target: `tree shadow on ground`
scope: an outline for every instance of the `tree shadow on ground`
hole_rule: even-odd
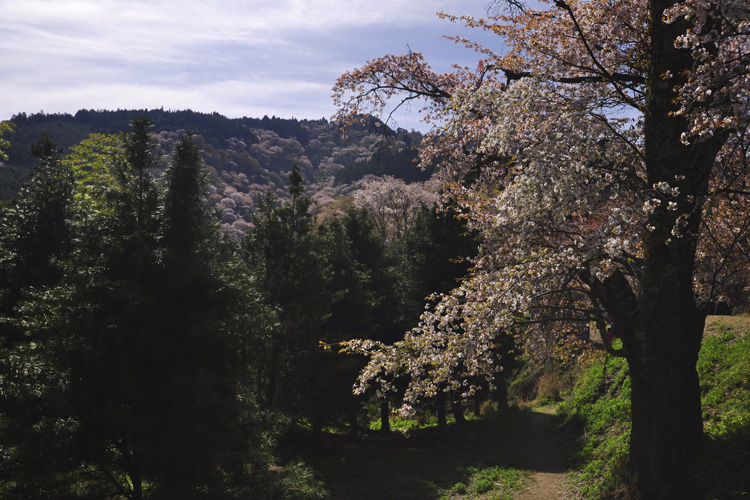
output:
[[[286,438],[282,450],[286,460],[299,458],[312,467],[330,495],[330,500],[383,500],[388,499],[411,500],[427,500],[439,498],[458,483],[469,483],[473,470],[494,467],[511,468],[533,472],[561,472],[560,461],[549,457],[548,451],[538,454],[534,449],[543,445],[544,440],[550,439],[550,429],[554,429],[555,416],[517,408],[511,408],[500,413],[492,413],[462,426],[451,425],[445,436],[438,436],[435,427],[413,431],[407,437],[400,434],[393,434],[387,437],[374,433],[365,435],[355,441],[341,435],[327,433],[317,439],[306,433],[296,433]]]

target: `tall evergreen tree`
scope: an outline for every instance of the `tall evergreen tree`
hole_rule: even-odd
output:
[[[2,449],[8,473],[4,487],[15,498],[161,498],[165,499],[242,498],[257,490],[269,498],[283,497],[284,487],[268,470],[267,426],[255,405],[248,368],[262,318],[247,273],[237,272],[238,264],[219,262],[215,248],[218,238],[203,196],[203,173],[198,150],[188,136],[177,145],[166,176],[166,192],[162,198],[149,170],[152,156],[134,153],[154,150],[145,122],[134,122],[134,132],[125,139],[126,159],[113,158],[118,165],[116,180],[101,209],[79,224],[78,244],[59,284],[29,294],[17,310],[25,339],[8,359],[18,360],[3,390],[14,392],[13,410],[27,415],[22,425],[3,418],[3,429],[17,434],[17,446]]]
[[[0,416],[0,460],[3,464],[0,474],[0,483],[19,480],[44,490],[45,485],[59,481],[58,471],[64,470],[56,452],[66,445],[67,425],[56,425],[59,408],[60,381],[51,374],[38,346],[48,343],[48,337],[38,332],[28,332],[23,323],[29,312],[29,296],[45,300],[45,291],[57,284],[63,277],[64,264],[70,255],[73,238],[70,216],[73,182],[71,172],[61,161],[61,152],[48,134],[44,134],[31,150],[40,162],[33,171],[29,184],[23,187],[17,200],[3,211],[0,226],[0,378],[2,386],[0,401],[3,410]]]
[[[253,220],[255,226],[243,243],[245,257],[253,271],[265,303],[276,312],[277,321],[270,340],[266,366],[261,371],[265,382],[264,405],[271,409],[281,406],[292,412],[301,412],[310,396],[304,385],[308,383],[310,355],[317,348],[322,325],[327,315],[326,298],[320,291],[325,290],[326,270],[320,252],[310,212],[312,200],[304,194],[303,179],[296,165],[289,174],[289,191],[291,199],[278,206],[276,196],[270,191],[256,200],[257,214]]]
[[[0,312],[8,314],[19,297],[22,289],[32,286],[50,285],[60,278],[59,260],[63,258],[70,252],[71,244],[70,206],[72,198],[73,182],[71,171],[61,162],[62,152],[45,132],[40,139],[32,145],[32,154],[40,161],[33,171],[29,184],[23,187],[16,202],[5,209],[2,215],[3,230],[0,234],[0,244],[2,248],[0,267],[4,292]]]

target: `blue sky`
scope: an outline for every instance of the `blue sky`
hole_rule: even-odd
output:
[[[486,15],[487,0],[101,0],[0,0],[0,120],[21,112],[75,112],[79,109],[123,109],[140,108],[190,109],[203,112],[216,111],[229,117],[274,115],[287,118],[329,118],[334,111],[330,97],[332,85],[342,72],[363,65],[366,61],[387,53],[404,53],[409,49],[423,52],[435,70],[447,71],[452,63],[473,64],[478,55],[443,39],[441,35],[467,34],[466,28],[439,19],[435,14],[440,10],[457,14]],[[398,125],[407,128],[420,128],[416,111],[397,114]],[[483,40],[496,44],[494,37],[485,33],[476,33]]]

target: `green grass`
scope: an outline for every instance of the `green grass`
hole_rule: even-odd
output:
[[[440,499],[470,499],[487,498],[495,500],[513,500],[519,492],[523,489],[524,481],[528,473],[512,467],[493,466],[485,468],[469,467],[467,471],[469,475],[469,483],[458,482],[451,487],[446,494],[442,495]]]
[[[706,493],[706,499],[744,499],[750,496],[750,316],[734,317],[712,317],[707,323],[706,334],[697,367],[700,379],[703,404],[704,427],[706,436],[706,451],[694,467],[694,475],[698,484]]]
[[[750,498],[750,317],[746,316],[709,317],[704,340],[697,365],[701,386],[706,448],[693,467],[692,477],[705,498],[710,500]],[[578,498],[602,499],[615,497],[618,492],[624,491],[628,464],[630,421],[630,384],[626,362],[622,359],[605,358],[593,362],[579,374],[574,390],[559,407],[559,413],[564,416],[563,433],[568,441],[568,464],[577,470],[574,479]]]
[[[491,411],[487,412],[482,419],[470,421],[464,426],[451,425],[446,436],[438,437],[436,428],[427,423],[425,427],[416,428],[412,424],[408,434],[394,432],[386,438],[376,432],[368,433],[356,441],[331,433],[324,434],[319,440],[313,440],[307,432],[288,438],[283,450],[288,459],[300,458],[314,470],[328,492],[328,500],[377,500],[384,499],[415,500],[470,499],[511,500],[517,496],[530,472],[515,467],[514,447],[509,444],[518,437],[512,431],[526,415],[521,410],[512,409],[502,414]]]
[[[622,488],[627,476],[630,420],[630,383],[626,362],[620,358],[604,358],[592,362],[580,375],[571,395],[558,409],[558,413],[565,416],[563,428],[568,439],[568,464],[577,470],[574,480],[578,496],[589,499],[602,499]]]

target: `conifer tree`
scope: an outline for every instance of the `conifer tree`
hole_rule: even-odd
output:
[[[265,304],[276,312],[277,320],[270,340],[266,366],[262,370],[262,377],[265,381],[264,402],[266,408],[274,409],[280,406],[290,411],[298,412],[306,405],[309,395],[301,389],[310,375],[309,366],[311,353],[317,348],[321,327],[326,317],[326,298],[320,291],[325,289],[326,272],[313,226],[312,216],[309,210],[313,201],[304,194],[303,178],[296,165],[290,173],[288,180],[291,199],[278,206],[275,194],[270,191],[256,200],[257,215],[253,219],[255,227],[248,235],[243,243],[244,255],[256,278]]]

